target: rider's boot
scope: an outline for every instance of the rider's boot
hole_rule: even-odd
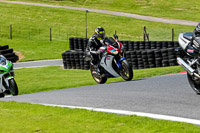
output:
[[[91,62],[94,67],[94,71],[91,73],[95,74],[100,75],[99,63],[95,60],[91,60],[93,61]]]
[[[100,71],[98,63],[96,66],[95,64],[96,70],[96,72],[100,74]]]
[[[94,73],[98,75],[100,75],[100,71],[99,66],[100,65],[96,64],[94,66]]]

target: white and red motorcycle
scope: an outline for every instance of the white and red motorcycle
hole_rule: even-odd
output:
[[[107,80],[107,78],[119,77],[121,76],[124,80],[128,81],[132,80],[133,76],[133,72],[131,64],[130,66],[129,64],[124,56],[124,51],[123,44],[117,40],[119,38],[117,37],[114,38],[110,37],[105,40],[105,46],[99,48],[101,49],[98,50],[105,51],[100,55],[102,56],[99,67],[100,73],[94,72],[96,71],[94,66],[91,62],[90,64],[90,68],[91,74],[93,78],[97,83],[102,84],[106,82]]]

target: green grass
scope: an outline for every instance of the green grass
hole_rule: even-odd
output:
[[[19,88],[19,94],[35,93],[36,92],[47,91],[60,89],[76,87],[91,85],[93,85],[97,84],[93,79],[91,75],[89,70],[75,70],[63,69],[59,67],[55,66],[54,66],[49,67],[32,68],[16,69],[15,72],[16,76],[15,78]],[[162,75],[185,71],[179,66],[174,66],[172,67],[154,68],[148,69],[134,70],[134,79],[139,79],[147,77],[157,76]],[[107,83],[123,81],[125,81],[120,77],[116,78],[111,78],[107,80]]]
[[[167,18],[183,19],[188,20],[199,21],[199,18],[197,14],[199,13],[200,9],[198,1],[194,0],[186,1],[188,0],[166,0],[168,1],[160,0],[125,0],[127,1],[121,0],[95,0],[97,1],[91,0],[11,0],[14,1],[24,1],[38,3],[36,2],[43,3],[53,4],[60,5],[68,5],[72,6],[79,7],[91,8],[108,10],[126,12],[139,14],[147,16],[153,16]]]
[[[85,11],[79,11],[64,9],[45,7],[29,6],[25,5],[13,4],[0,3],[0,24],[0,45],[8,45],[16,51],[20,51],[24,56],[25,58],[20,61],[36,60],[47,59],[53,59],[62,58],[61,53],[69,49],[69,45],[68,38],[76,36],[77,37],[85,37]],[[157,41],[162,40],[166,41],[171,39],[171,29],[174,28],[175,30],[175,41],[180,32],[188,32],[193,31],[194,27],[192,26],[187,26],[167,24],[140,20],[129,18],[90,12],[88,15],[88,37],[93,34],[94,30],[97,26],[102,26],[106,29],[107,36],[112,36],[115,30],[116,30],[120,40],[136,40],[134,41],[142,40],[143,26],[147,26],[147,31],[150,35],[150,40],[155,40]],[[13,40],[9,40],[9,27],[12,23],[13,31]],[[49,41],[50,37],[50,26],[52,29],[53,42]]]
[[[0,113],[1,111],[0,117],[2,122],[0,123],[1,133],[29,133],[33,132],[46,133],[90,133],[123,133],[153,133],[157,132],[162,133],[197,133],[200,131],[200,127],[195,125],[184,123],[168,121],[158,120],[148,118],[144,117],[133,116],[127,116],[114,114],[97,112],[85,110],[77,109],[72,109],[55,107],[51,107],[39,105],[35,105],[26,103],[8,102],[0,102]]]

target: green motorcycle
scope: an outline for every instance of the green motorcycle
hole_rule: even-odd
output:
[[[10,95],[10,94],[14,96],[18,95],[18,88],[16,83],[14,79],[14,73],[13,66],[12,62],[8,61],[3,55],[0,55],[0,97],[4,97],[6,95]]]

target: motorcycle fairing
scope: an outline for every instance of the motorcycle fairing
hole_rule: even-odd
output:
[[[182,48],[184,51],[188,45],[189,44],[191,40],[189,39],[193,36],[192,35],[191,33],[180,33],[178,39],[179,44]]]
[[[125,58],[121,58],[121,59],[117,61],[117,64],[120,69],[122,68],[121,63],[119,63],[123,60],[125,60]]]
[[[192,39],[193,33],[191,32],[185,32],[187,33],[183,33],[183,37],[191,41]]]
[[[100,64],[108,73],[109,71],[109,75],[110,74],[114,77],[119,77],[120,75],[113,69],[112,64],[114,56],[110,55],[105,55],[107,56],[103,56],[101,60]]]
[[[2,93],[6,91],[5,84],[8,85],[8,80],[4,79],[6,80],[2,79],[4,78],[4,74],[0,74],[0,87],[1,85],[0,89],[0,93]],[[4,83],[3,84],[3,82],[4,82]]]
[[[12,64],[10,62],[6,61],[5,64],[0,64],[0,70],[1,68],[0,77],[0,93],[2,93],[6,91],[7,87],[9,87],[8,79],[9,80],[13,78],[14,78],[14,70],[12,68]]]

